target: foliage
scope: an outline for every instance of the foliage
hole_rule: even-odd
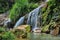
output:
[[[57,3],[56,0],[51,0],[47,3],[48,7],[47,8],[43,8],[42,11],[43,13],[42,18],[43,16],[43,21],[45,21],[45,22],[49,20],[50,22],[51,20],[55,15],[59,15],[59,10],[60,9],[58,3],[60,2]],[[57,6],[56,7],[56,5],[57,5]],[[58,8],[59,8],[59,9],[58,9]]]
[[[35,2],[36,3],[42,1],[40,0],[29,0],[29,2]]]
[[[39,6],[38,3],[29,3],[28,7],[29,9],[28,8],[29,12],[38,7]]]
[[[17,37],[25,33],[24,32],[23,30],[22,30],[16,29],[14,33]]]
[[[32,3],[28,3],[28,0],[18,0],[20,1],[16,0],[16,2],[13,6],[10,12],[10,15],[9,16],[11,20],[15,23],[21,16],[23,16],[28,13],[35,8],[38,7],[38,4]]]
[[[10,32],[4,32],[6,33],[2,34],[2,40],[14,40],[15,38],[14,34],[9,31]]]
[[[5,31],[7,30],[3,27],[0,27],[0,40],[15,40],[15,35],[10,31]]]
[[[30,32],[30,28],[31,29],[29,25],[27,25],[26,29],[25,27],[26,31],[26,32]]]
[[[6,30],[4,28],[0,27],[0,33],[4,32]]]
[[[0,33],[0,40],[15,40],[15,37],[13,33],[9,31],[4,31],[6,32]]]
[[[50,25],[47,25],[42,28],[42,32],[45,32],[49,30],[50,29],[48,29]]]
[[[6,12],[8,10],[12,7],[13,2],[9,0],[10,1],[6,0],[0,0],[0,13]]]
[[[53,25],[55,24],[53,22],[56,22],[58,20],[60,20],[59,16],[60,18],[60,11],[59,13],[60,7],[59,8],[60,4],[59,6],[60,2],[59,4],[60,1],[58,0],[49,0],[49,2],[47,2],[47,5],[49,5],[45,8],[46,7],[42,8],[42,14],[43,26],[43,30],[47,31],[46,30],[51,26],[47,26],[51,23],[50,22],[54,24]],[[50,21],[52,20],[52,22]],[[60,22],[60,21],[59,21],[59,22]]]
[[[43,24],[45,24],[49,13],[50,11],[49,6],[48,8],[44,13],[42,16],[43,20]]]
[[[16,0],[16,2],[13,6],[10,12],[10,15],[9,16],[12,21],[16,22],[16,20],[18,20],[21,16],[26,14],[28,12],[27,8],[28,2],[28,0],[18,0],[20,1]]]

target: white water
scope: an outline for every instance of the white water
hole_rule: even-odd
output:
[[[44,1],[46,2],[50,1],[48,0]]]
[[[18,25],[22,25],[24,21],[25,16],[24,18],[24,16],[20,18],[16,23],[14,27],[14,28],[20,26]]]
[[[32,26],[32,29],[33,31],[38,28],[38,23],[37,22],[39,18],[38,17],[38,13],[39,13],[41,8],[44,6],[45,6],[45,4],[41,4],[40,6],[29,13],[27,21],[27,24]],[[23,24],[24,23],[24,19],[25,17],[24,16],[20,18],[17,22],[14,27],[18,27],[18,26]],[[50,1],[48,0],[44,1],[46,2]],[[40,15],[41,17],[41,14]],[[41,24],[41,23],[40,22],[40,24]]]
[[[43,4],[41,5],[37,8],[30,12],[28,17],[27,24],[32,26],[32,29],[33,31],[38,28],[38,23],[37,25],[38,18],[38,14],[41,8],[42,7],[46,4]]]

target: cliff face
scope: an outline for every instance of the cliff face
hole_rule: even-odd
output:
[[[5,20],[6,22],[8,17],[9,12],[8,14],[9,11],[5,12],[7,13],[0,14],[0,26],[3,26]]]

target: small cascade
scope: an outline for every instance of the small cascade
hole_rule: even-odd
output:
[[[27,23],[28,25],[32,26],[32,31],[36,30],[34,29],[39,29],[38,25],[38,21],[39,23],[41,22],[37,20],[39,20],[39,16],[41,16],[41,14],[39,14],[40,10],[45,4],[40,5],[38,8],[37,8],[32,11],[28,14]],[[14,27],[14,28],[19,26],[23,24],[24,22],[25,16],[24,16],[20,18],[16,23]]]
[[[38,22],[38,15],[40,14],[38,14],[42,6],[43,8],[44,5],[45,4],[41,5],[37,8],[30,12],[28,17],[27,24],[32,26],[32,30],[35,31],[33,30],[38,29],[38,25],[37,20]]]
[[[48,0],[44,1],[46,2],[50,1]]]
[[[20,26],[18,25],[22,25],[24,21],[25,16],[24,18],[24,16],[20,18],[16,23],[14,27],[14,28]]]

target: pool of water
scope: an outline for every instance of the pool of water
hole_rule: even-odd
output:
[[[60,40],[60,36],[53,36],[49,34],[47,34],[41,33],[43,34],[39,33],[28,33],[28,37],[25,39],[21,39],[21,38],[18,40]]]

